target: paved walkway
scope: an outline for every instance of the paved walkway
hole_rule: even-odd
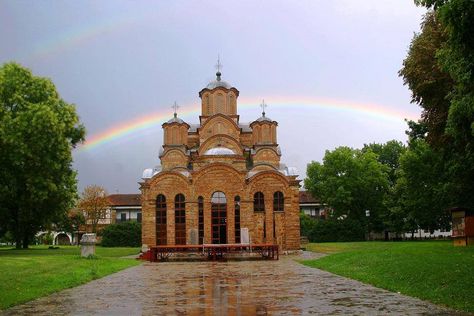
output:
[[[316,269],[306,267],[294,261],[297,257],[284,257],[277,261],[205,262],[177,263],[146,263],[72,289],[67,290],[15,307],[4,312],[5,315],[33,314],[38,315],[175,315],[305,315],[309,314],[324,315],[461,315],[450,310],[409,297],[379,289]]]

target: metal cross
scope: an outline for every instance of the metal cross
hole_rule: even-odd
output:
[[[171,108],[173,108],[175,116],[177,115],[177,111],[179,107],[177,104],[176,100]]]
[[[222,68],[223,67],[221,63],[220,62],[220,55],[218,55],[218,58],[216,66],[215,66],[217,70],[217,72],[221,72],[220,71]]]
[[[265,108],[269,107],[268,106],[265,102],[263,98],[261,105],[260,106],[262,109],[262,115],[265,116]]]

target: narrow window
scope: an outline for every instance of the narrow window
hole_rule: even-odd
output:
[[[156,245],[167,245],[167,212],[166,199],[164,195],[160,194],[156,200]]]
[[[212,244],[227,244],[227,200],[225,194],[222,192],[214,192],[211,198],[211,224]]]
[[[201,195],[198,199],[198,228],[199,244],[203,244],[204,234],[204,201],[202,196]]]
[[[254,212],[264,212],[265,210],[264,200],[264,196],[262,192],[256,192],[254,195]]]
[[[139,212],[137,214],[137,222],[140,223],[142,222],[142,214],[143,213]]]
[[[183,194],[178,194],[175,198],[175,244],[178,245],[185,245],[186,243],[186,232],[185,209],[185,198]]]
[[[238,196],[236,196],[234,200],[234,204],[235,220],[235,243],[241,243],[241,239],[240,220],[240,197]]]
[[[282,192],[278,191],[274,193],[274,197],[273,202],[274,200],[273,206],[274,212],[283,212],[284,210],[284,197]]]
[[[121,217],[120,221],[123,222],[127,221],[126,220],[126,213],[121,213]]]

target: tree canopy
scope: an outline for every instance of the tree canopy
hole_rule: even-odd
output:
[[[416,4],[425,6],[431,10],[426,16],[423,24],[421,33],[414,37],[400,74],[413,93],[413,101],[422,107],[424,111],[420,124],[426,126],[427,142],[442,157],[443,165],[440,176],[445,177],[445,193],[452,201],[451,205],[474,209],[474,196],[472,192],[474,188],[474,2],[470,0],[415,0]],[[409,132],[411,136],[417,133]],[[412,123],[412,127],[419,127]]]
[[[360,150],[347,147],[340,147],[332,151],[326,151],[322,164],[318,162],[311,162],[307,168],[307,177],[304,182],[305,186],[313,195],[318,197],[333,209],[333,216],[337,218],[347,218],[361,221],[365,221],[365,211],[370,209],[371,215],[371,220],[376,221],[378,215],[382,207],[383,197],[386,193],[388,188],[388,176],[389,168],[378,162],[376,154],[369,150],[364,152]]]
[[[85,220],[87,226],[91,228],[91,232],[96,233],[97,231],[97,227],[101,220],[105,219],[109,208],[108,194],[104,188],[100,186],[96,185],[88,185],[84,190],[81,195],[78,205],[78,208],[83,212]]]
[[[8,230],[14,236],[17,247],[27,247],[37,232],[52,222],[61,218],[73,206],[76,195],[76,173],[72,168],[72,149],[84,139],[85,129],[80,123],[73,104],[66,103],[59,95],[50,79],[35,76],[27,69],[15,63],[8,63],[0,67],[0,222],[1,230]]]

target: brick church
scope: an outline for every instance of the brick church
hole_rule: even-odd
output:
[[[221,79],[221,74],[218,70],[216,79],[199,92],[201,103],[201,113],[198,124],[190,124],[179,118],[175,110],[174,116],[162,125],[164,132],[163,145],[159,155],[161,165],[144,171],[141,184],[142,216],[142,244],[149,246],[162,245],[225,244],[241,243],[249,239],[250,243],[277,243],[281,250],[297,250],[300,246],[299,201],[299,183],[295,169],[280,163],[281,152],[277,140],[278,123],[265,115],[265,105],[262,103],[263,115],[249,124],[239,122],[238,107],[239,90]]]

